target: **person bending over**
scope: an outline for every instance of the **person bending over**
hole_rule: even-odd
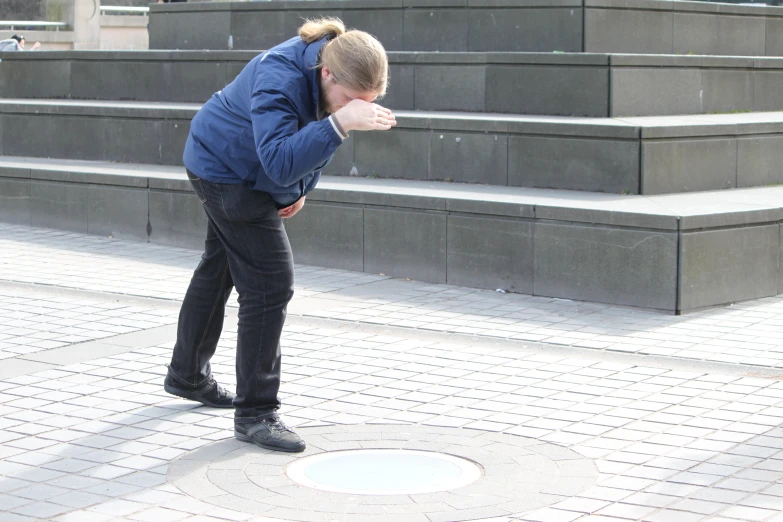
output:
[[[281,375],[280,339],[286,316],[286,308],[293,295],[294,271],[292,251],[281,219],[294,217],[303,207],[306,195],[318,184],[321,170],[351,131],[388,130],[397,123],[391,111],[373,102],[386,93],[388,78],[387,56],[382,44],[366,32],[346,29],[340,19],[328,18],[304,22],[296,36],[253,58],[230,85],[213,95],[192,120],[183,158],[188,177],[205,210],[208,222],[204,253],[187,290],[179,317],[177,338],[164,384],[166,392],[211,406],[235,409],[235,437],[268,449],[297,452],[305,450],[305,442],[282,422],[277,412],[281,404],[278,397]],[[238,334],[236,358],[236,396],[216,383],[209,366],[221,333],[226,303],[233,288],[238,289]]]

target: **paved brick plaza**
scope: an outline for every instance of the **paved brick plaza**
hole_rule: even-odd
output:
[[[283,417],[306,437],[310,453],[352,448],[409,447],[464,454],[484,463],[486,476],[465,491],[380,500],[373,496],[320,497],[312,490],[274,479],[281,456],[233,441],[232,412],[196,406],[163,393],[162,381],[173,340],[179,304],[200,252],[20,226],[0,226],[0,520],[117,521],[293,520],[314,521],[539,521],[608,520],[682,521],[713,520],[783,521],[783,295],[678,317],[645,310],[420,283],[386,276],[297,266],[297,292],[284,335]],[[220,382],[234,385],[235,304],[213,363]],[[517,467],[518,495],[493,490],[493,466]],[[271,472],[270,483],[258,479]]]

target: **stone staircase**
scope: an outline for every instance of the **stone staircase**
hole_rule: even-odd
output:
[[[591,118],[674,115],[783,110],[783,58],[565,53],[389,52],[391,83],[384,104],[399,110],[480,112],[537,115],[582,116]],[[1,98],[46,98],[101,99],[201,103],[235,77],[256,51],[160,51],[148,51],[91,53],[68,51],[5,56],[0,84]]]
[[[783,11],[776,7],[650,0],[320,0],[303,2],[294,0],[263,2],[194,2],[185,6],[151,5],[150,49],[229,49],[229,35],[233,49],[265,49],[294,34],[303,17],[338,16],[349,26],[361,28],[377,36],[388,51],[493,52],[564,52],[776,56],[783,56]]]
[[[783,8],[646,0],[534,0],[524,3],[501,0],[346,0],[163,4],[152,6],[150,42],[153,47],[172,49],[141,52],[98,52],[6,53],[0,67],[0,220],[196,248],[203,242],[205,219],[180,166],[190,120],[205,99],[232,79],[257,51],[226,50],[229,34],[235,49],[264,48],[294,34],[298,16],[332,15],[378,35],[389,50],[392,82],[385,104],[397,110],[398,127],[386,133],[355,133],[340,149],[303,213],[286,223],[298,262],[344,269],[383,273],[427,281],[643,307],[680,313],[783,292],[783,169],[783,74],[783,27]]]

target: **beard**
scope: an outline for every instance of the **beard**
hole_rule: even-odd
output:
[[[317,119],[320,120],[325,118],[329,116],[332,112],[333,107],[330,106],[328,101],[325,96],[325,87],[321,79],[321,71],[319,68],[318,73],[318,78],[319,92],[317,112]]]

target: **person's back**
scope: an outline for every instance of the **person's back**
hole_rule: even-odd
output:
[[[318,181],[316,172],[323,162],[321,158],[313,164],[312,172],[299,179],[268,171],[278,165],[268,164],[266,170],[262,164],[257,147],[258,122],[253,126],[253,95],[262,85],[271,84],[274,91],[285,93],[285,97],[297,115],[299,129],[319,119],[317,112],[318,99],[310,99],[316,91],[318,54],[326,39],[306,44],[300,37],[295,37],[252,59],[230,84],[210,98],[191,122],[190,138],[186,145],[183,159],[186,167],[201,178],[218,183],[245,183],[253,188],[267,192],[282,206],[297,200]],[[280,112],[269,109],[262,119],[267,126],[276,127],[281,116]],[[311,147],[297,151],[301,158],[309,155]]]
[[[17,40],[13,38],[2,40],[0,42],[0,51],[20,51],[22,50]]]
[[[5,40],[0,41],[0,51],[25,51],[25,39],[23,35],[14,35],[10,38]],[[35,42],[31,49],[32,51],[37,50],[41,46],[40,42]]]

